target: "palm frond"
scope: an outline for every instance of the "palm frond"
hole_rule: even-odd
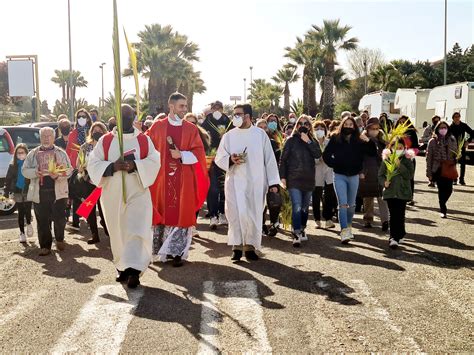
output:
[[[140,117],[140,94],[139,85],[138,74],[137,57],[135,49],[133,46],[133,44],[129,42],[125,29],[124,30],[124,34],[128,50],[130,61],[131,68],[132,70],[135,83],[136,97],[136,107],[137,117]]]

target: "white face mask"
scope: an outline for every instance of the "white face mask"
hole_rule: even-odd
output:
[[[25,160],[26,158],[26,154],[22,153],[18,153],[16,156],[18,160]]]
[[[397,149],[396,152],[398,156],[400,156],[404,154],[404,149],[400,150]]]
[[[296,119],[295,118],[291,118],[290,117],[289,122],[294,124],[296,121]]]
[[[240,116],[234,116],[232,120],[233,125],[237,128],[240,128],[242,126],[243,122],[243,118]]]
[[[212,113],[214,119],[218,120],[222,117],[222,113],[219,111],[214,111],[213,114]]]
[[[87,121],[86,118],[79,118],[77,122],[79,123],[77,124],[81,127],[84,127],[85,126]]]
[[[316,136],[319,140],[320,139],[324,137],[325,137],[325,131],[321,129],[317,129],[319,130],[316,130]]]

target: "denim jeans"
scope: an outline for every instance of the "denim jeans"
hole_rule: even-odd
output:
[[[339,206],[339,222],[342,229],[347,228],[349,224],[352,224],[352,220],[355,212],[356,197],[358,189],[359,183],[359,175],[347,176],[339,174],[335,174],[334,180],[334,184]]]
[[[306,227],[307,222],[308,218],[309,206],[311,201],[312,191],[304,191],[293,188],[289,188],[289,193],[292,205],[292,223],[293,231],[296,233],[303,231]]]
[[[224,188],[225,172],[221,169],[213,162],[209,172],[210,182],[210,187],[208,192],[207,201],[207,205],[209,212],[210,217],[218,217],[219,214],[224,214],[225,197]]]

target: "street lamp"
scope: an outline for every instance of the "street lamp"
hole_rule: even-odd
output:
[[[445,19],[444,38],[444,82],[443,80],[445,86],[447,82],[447,0],[445,0]]]
[[[246,78],[243,79],[244,83],[244,103],[246,103],[246,99],[247,101],[246,96]]]
[[[102,89],[101,101],[101,105],[98,106],[101,107],[101,115],[103,120],[104,110],[104,77],[103,73],[104,65],[107,63],[103,62],[99,67],[101,70]]]
[[[70,108],[70,115],[69,119],[72,123],[74,120],[74,108],[73,87],[73,79],[72,58],[72,54],[71,33],[71,26],[70,5],[70,0],[68,0],[68,22],[69,44],[69,86],[70,94],[69,92],[70,102],[69,101]]]
[[[253,82],[252,75],[253,66],[248,67],[250,68],[250,82],[249,86],[250,84],[250,90]]]
[[[364,68],[364,74],[365,72],[364,81],[364,93],[367,94],[367,74],[368,76],[367,69],[367,61],[365,58],[363,62]]]

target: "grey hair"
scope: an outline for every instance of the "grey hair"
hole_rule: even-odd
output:
[[[53,128],[49,127],[42,127],[39,131],[39,133],[40,137],[44,135],[47,132],[51,132],[53,135],[54,137],[55,133],[55,132]]]

